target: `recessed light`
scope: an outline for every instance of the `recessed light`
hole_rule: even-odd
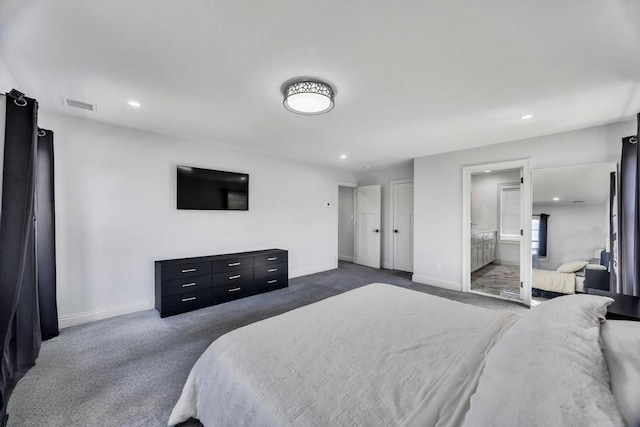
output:
[[[528,115],[524,115],[520,118],[523,120],[531,119],[534,116],[531,114],[526,114]]]
[[[346,159],[347,157],[347,155],[345,154],[341,154],[340,157],[342,159]]]
[[[133,107],[136,107],[137,108],[141,106],[141,104],[139,102],[131,100],[132,101],[128,101],[128,104]]]
[[[555,201],[559,201],[560,200],[559,197],[553,197],[553,199],[551,200]]]
[[[485,170],[484,173],[488,173],[492,172],[492,170]]]

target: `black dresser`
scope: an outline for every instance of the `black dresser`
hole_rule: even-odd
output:
[[[158,261],[155,262],[155,306],[161,317],[177,314],[288,286],[288,251],[279,249],[269,249],[258,251]]]

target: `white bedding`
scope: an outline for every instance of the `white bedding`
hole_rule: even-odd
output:
[[[576,290],[576,275],[573,273],[563,273],[555,271],[533,269],[532,282],[532,287],[538,289],[566,294],[574,294]]]
[[[482,370],[486,353],[516,319],[515,315],[493,311],[385,284],[372,284],[233,331],[216,340],[194,365],[168,423],[172,426],[191,417],[198,418],[205,426],[366,425],[423,425],[456,426],[461,424]]]

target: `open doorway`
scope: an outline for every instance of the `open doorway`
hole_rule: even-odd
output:
[[[337,189],[338,209],[338,224],[337,228],[338,240],[338,261],[351,262],[379,269],[381,265],[381,185],[358,186],[358,184],[339,181]]]
[[[353,263],[355,259],[355,186],[349,186],[339,185],[338,190],[338,260]]]
[[[463,173],[463,290],[499,298],[513,300],[529,305],[531,300],[530,281],[531,197],[528,161],[515,161],[464,167]]]

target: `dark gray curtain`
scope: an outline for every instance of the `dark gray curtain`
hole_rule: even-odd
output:
[[[538,255],[541,257],[546,257],[547,247],[547,238],[548,222],[549,214],[540,214],[539,230],[538,243]]]
[[[6,96],[6,114],[0,222],[0,354],[0,420],[4,420],[9,396],[16,381],[33,365],[39,351],[41,338],[39,325],[35,259],[34,206],[35,179],[34,175],[36,138],[36,115],[37,105],[34,100],[27,98],[14,99]]]
[[[2,149],[2,170],[0,216],[0,426],[6,421],[6,410],[10,394],[17,381],[34,365],[40,349],[42,337],[52,337],[58,334],[56,301],[53,178],[53,132],[37,129],[37,102],[16,91],[0,98],[0,106],[5,106],[4,129],[4,145]]]
[[[614,210],[614,205],[616,202],[616,172],[610,172],[610,185],[609,208],[609,234],[610,238],[609,251],[606,264],[608,269],[610,272],[610,290],[614,292],[617,290],[617,281],[614,266],[614,256],[612,255],[617,244],[617,235],[615,231],[613,214]],[[601,262],[604,266],[606,263]]]
[[[36,177],[36,246],[38,281],[38,295],[41,333],[43,341],[59,335],[56,293],[55,234],[54,184],[53,137],[53,131],[41,129],[38,131],[37,148]]]
[[[622,293],[629,295],[640,296],[640,265],[638,248],[640,228],[639,197],[639,177],[640,161],[638,154],[638,135],[622,139],[622,151],[620,175],[620,210],[619,242],[620,260],[620,277]],[[640,128],[640,114],[638,114],[638,124]]]

